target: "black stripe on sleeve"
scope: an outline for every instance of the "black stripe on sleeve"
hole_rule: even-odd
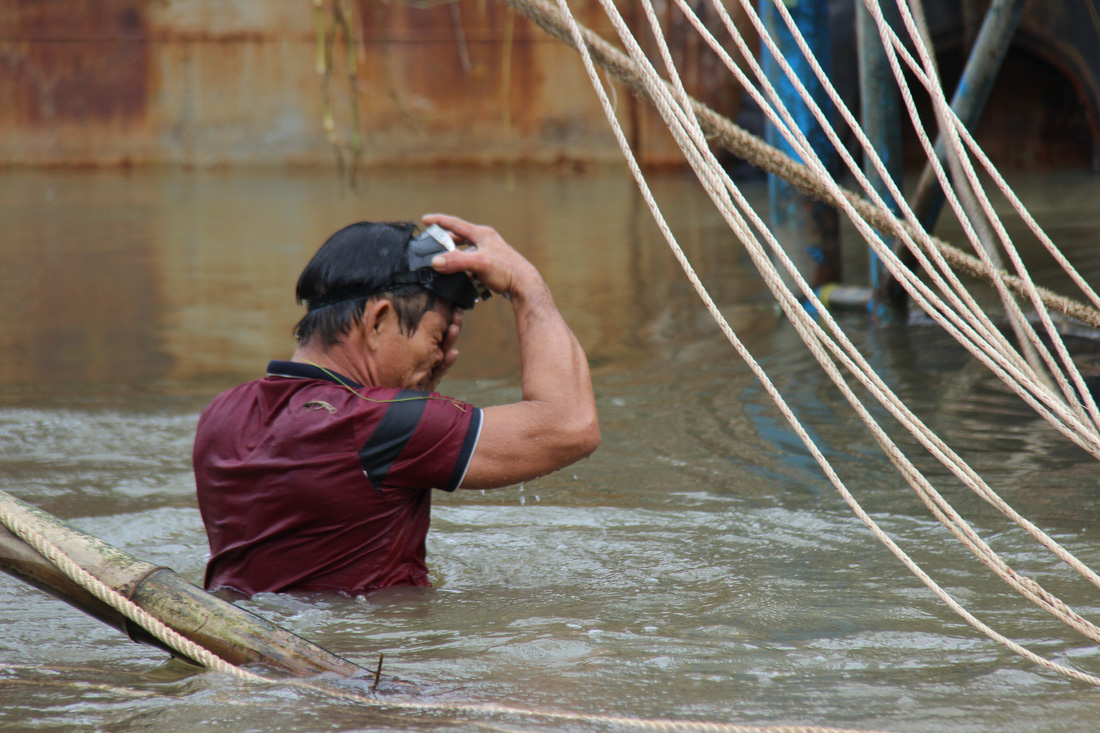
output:
[[[365,473],[375,488],[380,491],[390,469],[413,435],[419,423],[426,406],[423,392],[408,390],[401,390],[395,396],[395,401],[389,404],[385,414],[366,443],[359,451],[359,457]]]
[[[458,488],[465,476],[480,435],[482,416],[482,411],[478,408],[471,407],[472,415],[462,447],[451,476],[444,490],[450,492]]]

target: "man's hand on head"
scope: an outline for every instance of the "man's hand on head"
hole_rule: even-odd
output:
[[[475,248],[455,251],[439,255],[431,263],[435,271],[445,274],[465,271],[473,274],[492,292],[505,294],[510,297],[527,294],[532,288],[545,288],[545,284],[536,268],[514,249],[492,227],[475,225],[460,218],[441,214],[433,214],[422,217],[426,225],[437,224],[450,231],[458,242],[472,244]]]
[[[470,272],[492,291],[509,297],[515,318],[522,370],[522,399],[518,402],[484,408],[477,445],[461,485],[465,488],[494,488],[533,479],[570,464],[592,453],[600,443],[598,417],[588,364],[582,348],[557,309],[547,285],[536,268],[508,244],[494,229],[469,223],[457,217],[435,214],[423,217],[426,225],[437,224],[450,231],[457,242],[475,245],[476,249],[450,251],[433,259],[432,266],[438,273]]]

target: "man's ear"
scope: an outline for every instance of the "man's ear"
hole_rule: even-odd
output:
[[[397,319],[396,311],[391,302],[385,298],[378,298],[367,301],[361,321],[361,334],[366,346],[372,351],[376,351],[386,330],[395,326]]]

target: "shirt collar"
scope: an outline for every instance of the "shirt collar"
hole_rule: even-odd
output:
[[[267,376],[300,379],[310,379],[327,381],[336,384],[350,387],[354,389],[361,389],[362,385],[336,372],[313,365],[299,362],[273,360],[268,363]]]

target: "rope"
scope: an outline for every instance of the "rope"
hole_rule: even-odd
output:
[[[871,375],[876,374],[872,372],[874,371],[870,371],[869,374]],[[995,494],[994,496],[996,496]]]
[[[942,303],[916,279],[914,275],[873,235],[865,224],[852,218],[868,241],[884,259],[896,278],[909,289],[914,299],[978,358],[989,364],[990,359],[1009,364],[1009,379],[1005,379],[1003,371],[998,367],[990,366],[1026,400],[1042,413],[1046,410],[1038,407],[1024,389],[1024,385],[1039,384],[1045,389],[1045,384],[1033,375],[1025,376],[1020,368],[1012,366],[1011,362],[1018,361],[1015,354],[996,328],[988,319],[951,270],[944,265],[945,274],[950,278],[954,290],[949,290],[931,267],[918,248],[913,251],[923,266],[932,273],[935,281],[947,294],[953,305],[960,310],[967,310],[955,295],[955,291],[964,297],[977,323],[974,327],[949,310],[945,311]],[[793,147],[805,158],[810,156],[820,169],[826,180],[830,180],[811,149],[785,110],[780,110],[784,115],[785,124],[779,122],[769,106],[763,101],[714,39],[696,18],[692,21],[714,49],[719,52],[727,66],[737,73],[742,84],[755,95],[762,108],[768,112],[777,128],[784,130]],[[816,116],[849,167],[872,196],[877,206],[885,212],[886,206],[864,174],[842,145],[820,109],[808,99]],[[835,102],[840,108],[866,148],[865,153],[874,160],[882,176],[886,178],[885,170],[869,142],[831,86],[811,55],[815,69]],[[752,57],[748,56],[754,71],[778,106],[778,98],[762,70]],[[772,44],[772,49],[797,87],[808,97],[797,78]],[[737,33],[723,6],[714,3],[732,35]],[[1061,400],[1048,396],[1047,401],[1056,411],[1066,409]],[[991,348],[978,352],[983,339],[999,344],[1000,348]],[[944,317],[952,319],[953,324],[967,333],[967,338],[963,340],[953,326],[944,322]],[[762,36],[772,43],[758,18],[752,15]],[[790,26],[804,48],[804,41],[791,20]],[[901,194],[891,182],[892,195],[902,201]],[[917,225],[916,219],[909,208],[904,207],[913,224]],[[738,33],[735,37],[744,54],[746,48]],[[808,294],[807,298],[816,303],[815,296]],[[832,182],[833,188],[840,189]],[[913,287],[920,291],[914,293]],[[681,8],[685,7],[681,1]]]
[[[1010,363],[1007,372],[1003,366],[991,366],[995,373],[1014,388],[1029,405],[1068,437],[1095,455],[1097,455],[1096,437],[1091,438],[1091,445],[1083,441],[1082,434],[1088,432],[1088,428],[1081,424],[1077,418],[1069,417],[1071,425],[1066,425],[1060,422],[1060,418],[1054,418],[1046,407],[1037,403],[1035,399],[1025,390],[1025,386],[1038,380],[1028,380],[1021,371]],[[635,65],[628,60],[616,59],[616,53],[619,57],[623,56],[609,47],[606,43],[590,34],[586,38],[593,46],[602,48],[605,57],[613,61],[617,60],[619,68],[611,67],[617,71],[616,76],[624,76],[620,69],[629,68],[632,74],[625,74],[630,82],[646,96],[652,96],[647,92]],[[990,337],[1001,341],[1003,348],[991,350],[991,356],[986,356],[975,350],[979,347],[970,342],[960,339],[978,358],[984,360],[988,364],[989,358],[998,361],[1007,360],[1011,361],[1016,358],[1013,352],[1008,349],[997,329],[991,324],[986,323],[986,331]],[[1064,417],[1069,409],[1062,400],[1049,401],[1051,397],[1047,396],[1047,405],[1050,405],[1055,412]],[[545,27],[555,29],[555,24],[540,16],[535,16],[535,20]],[[782,158],[789,163],[794,170],[797,166],[791,161],[769,147],[776,158]],[[911,225],[914,231],[927,239],[927,234],[921,231],[914,220]],[[845,197],[854,198],[852,194],[841,194],[840,197],[825,197],[834,200],[841,200]],[[822,179],[828,183],[835,186],[830,177],[822,173]],[[959,326],[968,331],[968,335],[973,333],[972,328],[964,323]],[[701,105],[693,102],[694,109],[699,113]],[[579,42],[568,39],[573,47],[577,47]],[[965,292],[960,282],[957,286],[961,292]],[[1045,386],[1039,382],[1039,390],[1045,390]],[[891,221],[895,221],[892,216],[884,213]],[[935,317],[939,310],[930,310]],[[855,173],[862,175],[857,165]],[[948,310],[947,317],[954,317],[952,313]],[[557,30],[559,30],[563,23],[557,23]],[[536,4],[537,0],[527,3],[531,5]],[[747,58],[752,58],[752,54],[746,54]],[[975,304],[974,311],[980,313]],[[706,124],[706,119],[702,119],[701,123]],[[732,123],[725,122],[732,127]],[[918,281],[917,287],[921,287]],[[925,305],[926,309],[931,307]],[[840,152],[844,152],[843,147]],[[897,198],[901,198],[899,193]],[[859,213],[864,213],[862,209]],[[1060,556],[1065,557],[1060,552]],[[952,469],[958,474],[957,470]]]
[[[643,6],[672,81],[666,83],[653,69],[610,0],[601,0],[605,11],[630,54],[646,95],[655,103],[694,170],[725,219],[744,244],[774,295],[812,352],[863,419],[887,454],[942,522],[1021,593],[1084,634],[1094,638],[1098,631],[1029,579],[1016,575],[991,552],[938,496],[877,425],[849,389],[817,339],[821,334],[784,285],[739,213],[732,207],[729,194],[744,202],[737,189],[710,154],[704,130],[691,112],[697,109],[680,84],[653,8],[648,1]],[[805,431],[768,378],[724,320],[676,242],[650,192],[594,68],[588,45],[565,0],[559,0],[559,8],[587,70],[617,141],[660,230],[689,279],[721,330],[758,378],[819,465],[855,513],[890,550],[949,607],[988,636],[1031,661],[1074,679],[1098,686],[1100,678],[1045,660],[988,627],[958,604],[904,553],[864,512]],[[753,219],[755,227],[767,238],[776,256],[797,281],[802,278],[758,217]],[[840,350],[832,351],[851,369],[851,362]],[[882,388],[872,378],[864,383],[873,391]],[[798,284],[812,301],[813,293],[802,280]],[[670,88],[677,93],[679,106],[675,106]],[[744,208],[752,218],[756,216],[746,202]],[[694,15],[680,3],[688,18]],[[827,310],[821,313],[828,322]]]
[[[1080,630],[1087,628],[1087,626],[1083,627],[1080,619],[1073,614],[1069,614],[1064,620],[1071,625]],[[1054,608],[1058,608],[1053,612],[1058,613],[1064,610],[1058,606],[1058,604],[1049,605],[1049,599],[1045,597],[1039,597],[1032,595],[1032,599],[1039,603],[1046,603],[1048,610]],[[1030,591],[1034,590],[1034,586],[1030,587],[1023,587],[1027,585],[1026,583],[1022,585],[1015,581],[1013,581],[1015,586],[1027,595]],[[890,454],[893,448],[892,444],[891,446],[884,445],[880,438],[880,443],[884,448]],[[903,470],[903,472],[907,473],[911,473],[915,470],[910,466]],[[1094,635],[1096,632],[1089,629],[1085,633],[1090,636]],[[942,520],[940,521],[945,521],[943,515],[937,512],[933,512]],[[838,382],[838,386],[846,390],[843,384]],[[856,410],[861,410],[862,408],[854,403],[852,404],[858,409]],[[951,531],[955,531],[957,536],[960,536],[960,539],[963,539],[953,527]],[[892,455],[892,460],[895,460],[895,464],[897,464],[896,456]],[[869,415],[863,418],[865,422],[868,422]],[[873,430],[877,430],[877,428],[869,423],[869,427],[872,427]],[[654,25],[655,33],[660,26]],[[651,22],[655,21],[655,17],[651,15]],[[912,476],[910,475],[906,477],[909,478],[912,484]],[[668,57],[666,53],[665,57],[667,62]],[[914,486],[914,488],[919,488],[921,487]],[[923,495],[922,499],[926,498]],[[1003,576],[1005,574],[999,573]],[[660,39],[658,42],[661,43]],[[827,369],[829,368],[827,365]]]
[[[1064,434],[1083,448],[1100,458],[1100,449],[1097,444],[1098,436],[1093,436],[1087,444],[1081,436],[1090,430],[1075,417],[1068,417],[1069,425],[1061,423],[1070,410],[1061,399],[1051,398],[1041,380],[1027,377],[1016,364],[1020,359],[1008,346],[996,327],[982,314],[976,303],[972,303],[970,312],[984,324],[985,337],[1000,343],[1001,348],[987,350],[984,354],[979,349],[983,337],[975,334],[973,326],[956,320],[956,325],[967,333],[967,339],[961,339],[955,331],[943,323],[943,318],[959,319],[951,310],[943,311],[943,305],[932,306],[919,297],[915,299],[935,318],[958,338],[975,356],[989,365],[999,377],[1013,388],[1034,409]],[[821,182],[827,191],[836,191],[836,195],[827,192],[822,199],[837,203],[852,215],[849,206],[853,207],[872,224],[877,220],[889,221],[897,225],[898,221],[882,205],[878,209],[872,204],[856,199],[855,195],[842,191],[823,168],[815,171],[795,163],[774,149],[758,141],[754,141],[747,146],[751,149],[762,149],[775,160],[781,160],[785,163],[776,171],[780,175],[785,175],[805,169],[806,177]],[[647,88],[637,65],[590,32],[585,32],[587,42],[605,57],[616,76],[624,76],[633,87],[639,90],[642,95],[652,99],[654,91]],[[527,9],[539,24],[552,30],[555,34],[564,33],[565,22],[559,18],[561,14],[556,11],[557,19],[538,14],[537,11],[544,9],[539,0],[507,0],[514,4],[528,5]],[[898,261],[894,258],[892,252],[885,256],[880,253],[892,265],[894,274],[919,289],[924,288],[923,284]],[[925,240],[932,241],[920,228],[914,217],[895,232],[904,238],[911,232]],[[713,131],[706,126],[708,117],[718,117],[692,99],[692,107],[700,116],[700,123],[709,134]],[[1038,385],[1038,393],[1045,401],[1045,406],[1037,403],[1027,389],[1035,389],[1034,385]],[[923,265],[934,273],[918,250],[914,250]],[[755,20],[763,38],[770,41],[760,22]],[[937,250],[941,249],[938,244],[933,249],[933,254],[938,258],[943,256]],[[962,285],[955,279],[956,289],[962,293],[966,292]],[[854,166],[854,171],[858,178],[863,175],[858,166]],[[569,38],[570,45],[576,48],[580,42]],[[865,235],[872,246],[883,246]],[[744,3],[749,10],[752,17],[756,17],[749,3]],[[735,73],[739,71],[728,59],[727,63]],[[834,141],[842,155],[846,155],[844,148]],[[728,120],[722,120],[725,126],[735,128]],[[926,297],[935,298],[930,291],[925,291]],[[658,92],[665,82],[658,80]],[[980,269],[986,266],[979,262],[975,268]],[[747,53],[745,57],[752,61],[752,53]],[[799,150],[799,143],[791,141],[795,148]],[[852,121],[853,128],[859,131],[859,126]],[[896,198],[903,201],[900,193],[895,193]],[[821,120],[827,131],[831,129]],[[997,361],[997,365],[990,364],[990,360]],[[724,14],[724,8],[719,8],[719,12]],[[748,138],[752,139],[746,132],[741,131]],[[1052,417],[1051,411],[1059,416]],[[812,151],[805,152],[812,157]],[[810,295],[811,302],[817,302]],[[844,199],[854,199],[848,203]],[[727,16],[727,25],[733,25],[729,22]],[[731,27],[731,34],[736,33]],[[751,91],[752,85],[746,87]],[[839,99],[833,91],[834,98]],[[860,222],[856,221],[858,227]]]
[[[1095,306],[1100,308],[1100,299],[1091,287],[1069,263],[1050,238],[1041,228],[973,138],[954,112],[948,107],[941,111],[966,144],[969,151],[981,164],[1006,199],[1047,251]],[[881,22],[878,26],[880,36],[885,40],[888,52],[892,46],[894,52],[903,60],[925,88],[931,91],[933,83],[918,63],[912,58],[904,44],[887,24]],[[915,125],[919,134],[923,130],[923,126]],[[905,77],[901,77],[900,88]]]
[[[1075,407],[1084,401],[1094,425],[1100,425],[1100,415],[1088,390],[1072,362],[1061,338],[1041,303],[1033,283],[1001,221],[994,211],[961,144],[958,133],[961,123],[951,110],[937,77],[934,60],[925,42],[926,31],[921,31],[923,11],[916,20],[907,7],[901,7],[902,17],[923,60],[927,91],[932,95],[939,120],[950,120],[946,130],[949,158],[962,168],[966,176],[965,190],[972,191],[985,216],[996,231],[1001,244],[1020,276],[1027,296],[1034,306],[1061,359],[1064,368],[1074,379],[1076,392],[1067,385],[1059,368],[1049,357],[1045,359],[1069,403]],[[896,60],[896,50],[893,44],[885,44],[893,72],[905,99],[906,106],[949,202],[979,254],[987,265],[992,266],[992,261],[974,230],[962,204],[956,198],[950,182],[919,119],[911,94]],[[881,36],[885,42],[888,29],[877,0],[868,0]],[[1025,321],[1001,283],[993,281],[1000,297],[1015,318]],[[1025,320],[1029,340],[1046,354],[1037,336]],[[1039,229],[1033,221],[1029,223],[1033,231]],[[1067,272],[1077,272],[1066,262]]]
[[[1003,271],[1004,264],[994,242],[994,233],[970,182],[961,168],[959,157],[953,148],[947,152],[947,160],[954,185],[967,216],[980,240],[980,251],[992,267]],[[1037,335],[1027,322],[1014,297],[1010,295],[1001,283],[997,283],[996,288],[1021,352],[1030,369],[1050,388],[1041,358],[1052,370],[1056,369]],[[922,8],[917,5],[918,17],[922,42],[927,45],[931,43]],[[934,109],[938,125],[942,128],[949,126],[941,107],[937,105]],[[1065,380],[1060,378],[1059,387],[1064,386]]]
[[[809,169],[696,100],[692,100],[692,108],[709,140],[764,171],[777,175],[806,193],[834,207],[841,207],[841,199],[846,199],[872,227],[893,238],[929,236],[919,226],[899,219],[891,213],[879,209],[856,193],[840,188],[839,198],[831,193],[827,183]],[[589,29],[582,27],[581,35],[592,59],[639,96],[650,99],[638,67],[627,56]],[[503,0],[515,10],[570,47],[579,50],[580,42],[571,35],[564,14],[545,0]],[[928,237],[941,256],[962,273],[986,280],[1001,279],[1014,292],[1023,292],[1024,284],[1017,276],[991,269],[978,258],[964,252],[937,238]],[[1093,327],[1100,328],[1100,299],[1095,299],[1092,307],[1042,288],[1037,288],[1044,303],[1052,311],[1060,313]]]
[[[952,472],[975,490],[1000,511],[1023,527],[1037,539],[1066,562],[1075,567],[1078,572],[1090,579],[1093,584],[1100,588],[1099,578],[1084,566],[1077,561],[1061,554],[1062,550],[1039,530],[1017,514],[1006,504],[956,455],[932,432],[922,427],[921,433],[917,436],[934,455],[942,453],[950,457]],[[823,72],[817,64],[815,59],[810,55],[814,63],[814,69],[840,111],[853,128],[865,149],[865,153],[872,159],[882,177],[891,182],[879,157],[843,102],[832,88]],[[920,425],[919,420],[904,405],[900,400],[883,403],[892,413],[896,409],[904,410],[906,418],[895,415],[903,424],[911,420],[914,425]],[[795,24],[791,20],[789,25],[796,38],[803,47],[804,53],[808,53],[803,39]],[[885,390],[886,388],[873,369],[869,369],[864,372]],[[838,141],[822,114],[819,119],[833,137],[834,143]],[[862,176],[862,169],[852,161],[851,166],[856,176]],[[900,192],[896,188],[892,189],[892,196],[901,198]],[[868,188],[870,192],[874,193],[874,189],[867,180],[863,185]],[[717,43],[712,37],[708,37],[708,42],[713,42],[712,46]],[[727,27],[733,26],[727,15]],[[925,440],[934,441],[934,446],[929,445]],[[908,214],[912,215],[912,211],[905,207]],[[815,107],[815,111],[820,114],[820,110]],[[927,269],[927,262],[922,262]],[[762,70],[759,75],[764,77]],[[841,152],[847,153],[842,147]],[[957,472],[961,470],[963,474]]]
[[[943,306],[915,277],[870,231],[864,223],[852,218],[868,242],[885,261],[891,272],[909,291],[914,300],[978,358],[988,364],[990,359],[1008,364],[1008,379],[1001,368],[990,365],[999,376],[1043,415],[1045,409],[1037,406],[1024,389],[1038,384],[1044,395],[1046,385],[1035,375],[1025,375],[1021,368],[1012,366],[1011,362],[1018,362],[1017,355],[935,250],[929,247],[951,284],[950,290],[924,257],[922,252],[908,238],[904,240],[949,299],[954,307],[971,315],[976,323],[968,323]],[[891,193],[901,204],[910,224],[919,231],[919,224],[889,176],[869,141],[831,85],[784,7],[780,11],[822,83],[863,145],[865,154],[874,162],[879,173],[888,183]],[[788,76],[805,98],[818,120],[850,169],[870,195],[878,208],[886,213],[886,205],[840,141],[822,111],[815,104],[767,34],[763,24],[747,2],[743,2],[757,28]],[[839,190],[789,116],[781,107],[779,100],[759,65],[749,56],[754,71],[790,126],[779,125],[770,107],[757,96],[758,101],[804,159],[810,158],[827,184],[835,190]],[[744,44],[722,6],[713,3],[744,52]],[[754,89],[723,51],[723,59],[750,93]],[[1067,409],[1062,400],[1049,395],[1045,398],[1054,411],[1063,411]],[[716,51],[721,48],[697,21],[696,26]],[[984,353],[977,351],[983,341],[991,341],[999,347],[986,349]],[[944,318],[951,319],[953,324],[967,333],[967,338],[963,340],[953,326],[945,323]],[[931,239],[921,231],[921,239],[927,242]],[[956,295],[964,297],[967,305],[962,305]]]

